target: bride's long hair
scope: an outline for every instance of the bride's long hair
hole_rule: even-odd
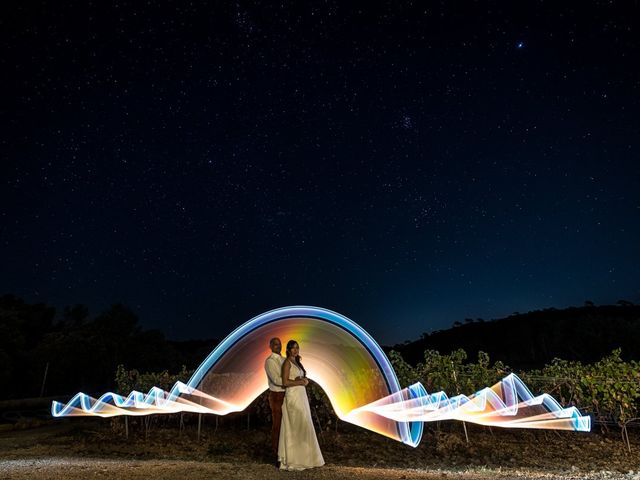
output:
[[[292,348],[296,345],[298,345],[298,342],[294,340],[290,340],[287,342],[286,351],[287,357],[289,357],[291,348]],[[307,373],[300,360],[300,356],[296,355],[295,359],[297,364],[302,370],[303,372],[303,376],[306,377]]]

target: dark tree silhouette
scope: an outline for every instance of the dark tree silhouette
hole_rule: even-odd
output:
[[[454,322],[454,328],[429,334],[414,342],[393,347],[410,363],[416,364],[422,361],[424,350],[437,350],[445,354],[461,347],[474,359],[481,350],[515,368],[538,368],[551,361],[554,357],[587,362],[596,361],[607,355],[615,348],[621,348],[624,359],[640,359],[640,344],[637,340],[640,336],[640,306],[624,304],[622,309],[620,305],[573,307],[560,310],[548,309],[521,314],[513,314],[506,318],[491,321],[467,323]]]

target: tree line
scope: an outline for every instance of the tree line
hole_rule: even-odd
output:
[[[215,339],[173,341],[166,339],[161,331],[141,328],[135,313],[126,306],[117,304],[93,317],[84,305],[69,306],[59,311],[45,304],[31,304],[14,295],[3,295],[0,301],[0,399],[69,395],[80,391],[97,394],[116,388],[115,373],[119,365],[141,372],[178,372],[196,368],[219,342]],[[477,358],[480,352],[486,352],[492,358],[517,370],[532,370],[545,368],[558,357],[570,362],[594,363],[610,355],[614,349],[621,348],[620,359],[626,362],[640,358],[640,306],[626,302],[611,306],[596,306],[589,302],[583,307],[572,307],[561,310],[550,309],[512,315],[506,318],[487,322],[467,321],[451,329],[425,334],[419,340],[384,349],[396,351],[412,369],[423,363],[425,351],[454,352],[462,348],[470,358]]]
[[[524,313],[515,313],[505,318],[488,321],[468,319],[463,323],[457,321],[451,329],[425,333],[417,340],[393,346],[410,364],[415,365],[423,360],[423,352],[431,350],[447,352],[463,349],[474,359],[480,351],[488,353],[492,358],[506,363],[517,369],[530,369],[541,368],[555,358],[592,363],[610,354],[612,350],[620,348],[624,360],[640,359],[640,306],[623,300],[614,305],[597,306],[588,300],[584,306],[561,309],[552,308]]]
[[[66,395],[81,391],[88,393],[102,393],[115,387],[114,373],[118,365],[122,364],[145,371],[179,371],[183,365],[198,365],[217,344],[217,340],[177,342],[167,340],[161,331],[141,328],[135,313],[124,305],[116,304],[92,318],[87,307],[83,305],[74,305],[57,312],[55,308],[44,304],[30,304],[13,295],[3,295],[0,300],[0,399]]]

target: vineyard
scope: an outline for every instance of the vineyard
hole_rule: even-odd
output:
[[[514,372],[502,362],[492,362],[486,353],[480,352],[475,362],[468,359],[465,350],[459,349],[447,355],[431,350],[424,352],[424,361],[413,366],[406,362],[398,352],[390,351],[389,358],[402,388],[417,382],[423,383],[428,392],[444,391],[450,396],[462,393],[469,395],[483,388],[492,386],[510,373],[516,373],[527,385],[534,394],[549,393],[564,406],[576,406],[583,414],[592,416],[593,428],[605,431],[612,427],[623,427],[637,419],[640,402],[640,362],[622,360],[619,348],[595,363],[585,364],[580,362],[555,359],[540,369]],[[117,392],[125,395],[134,390],[145,392],[154,386],[169,390],[176,381],[186,381],[193,373],[184,367],[176,374],[171,374],[167,371],[156,373],[142,373],[119,366],[116,373]],[[312,383],[308,388],[311,408],[320,431],[338,428],[339,423],[328,399],[321,388]],[[271,421],[266,392],[254,401],[244,412],[233,415],[227,421],[244,415],[248,427],[253,423],[261,424]],[[185,420],[194,417],[184,414],[149,417],[141,423],[147,431],[152,423],[183,425]],[[114,419],[114,425],[121,425],[123,419]]]

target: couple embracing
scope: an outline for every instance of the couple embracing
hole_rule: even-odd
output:
[[[306,376],[306,372],[300,360],[298,343],[294,340],[288,341],[286,349],[286,358],[281,356],[282,346],[280,338],[272,338],[269,343],[272,352],[265,362],[265,368],[268,380],[269,390],[269,403],[272,414],[272,447],[277,457],[277,466],[283,470],[301,470],[324,465],[324,460],[321,453],[312,421],[309,404],[305,388],[309,382]]]

